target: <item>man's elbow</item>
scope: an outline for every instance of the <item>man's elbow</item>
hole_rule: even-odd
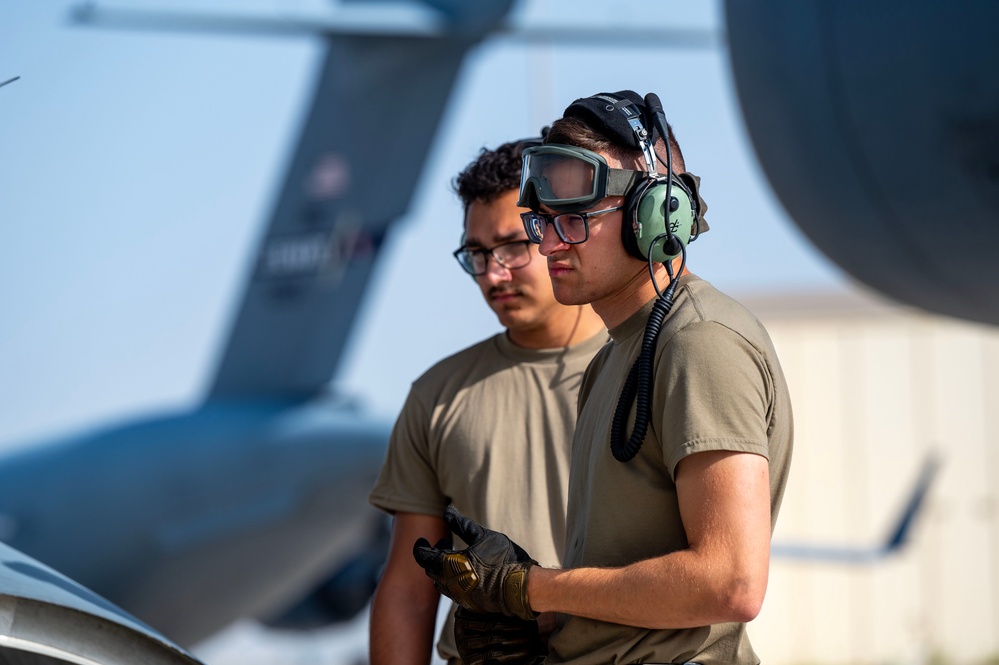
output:
[[[757,576],[739,576],[731,581],[721,593],[721,606],[724,617],[723,622],[736,622],[745,623],[751,621],[757,617],[761,611],[766,589],[766,576],[761,579]]]

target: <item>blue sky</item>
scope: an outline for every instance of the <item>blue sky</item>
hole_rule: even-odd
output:
[[[264,226],[303,113],[323,43],[316,38],[193,35],[96,29],[69,25],[69,2],[0,3],[0,80],[22,76],[0,93],[0,446],[24,443],[120,418],[193,405],[209,379],[241,290],[256,238]],[[376,413],[392,418],[413,379],[436,360],[500,329],[475,287],[450,258],[460,232],[460,207],[449,186],[452,177],[484,147],[535,133],[576,97],[626,88],[659,93],[682,144],[689,169],[702,176],[712,230],[691,247],[691,269],[733,295],[845,289],[848,281],[806,242],[777,203],[752,155],[736,105],[724,48],[702,50],[594,45],[528,46],[499,38],[478,47],[465,64],[410,209],[391,234],[364,310],[355,327],[347,364],[334,384]],[[675,2],[530,0],[517,9],[526,22],[570,15],[584,25],[642,27],[640,17],[657,25],[721,29],[723,18],[716,2],[685,6]],[[159,6],[277,11],[323,11],[330,5],[319,0],[218,2],[163,2]],[[132,0],[127,6],[158,6]]]

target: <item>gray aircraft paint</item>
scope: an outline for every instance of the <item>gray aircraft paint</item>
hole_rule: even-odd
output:
[[[967,0],[944,3],[921,0],[900,5],[849,0],[782,1],[729,0],[725,4],[732,70],[748,131],[766,176],[793,219],[819,249],[857,279],[898,301],[941,314],[999,325],[999,271],[996,259],[999,236],[999,81],[998,3]]]

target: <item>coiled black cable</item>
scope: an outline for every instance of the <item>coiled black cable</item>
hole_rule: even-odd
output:
[[[653,387],[653,370],[656,342],[664,320],[671,310],[679,275],[683,274],[686,262],[686,248],[684,243],[675,238],[669,228],[669,218],[672,211],[668,204],[672,201],[672,151],[669,141],[669,129],[660,99],[653,93],[649,93],[645,99],[649,114],[666,145],[666,232],[653,239],[648,252],[648,266],[651,279],[658,296],[647,322],[640,352],[627,377],[612,420],[610,448],[615,459],[623,463],[633,459],[643,444],[651,416],[651,399]],[[656,280],[653,257],[655,245],[661,240],[664,244],[663,251],[667,256],[681,254],[680,270],[674,275],[672,261],[668,260],[663,264],[669,276],[669,283],[664,291],[660,291]],[[636,405],[635,425],[631,435],[625,443],[624,434],[632,404]]]
[[[611,425],[610,447],[615,459],[621,462],[627,462],[634,458],[642,446],[651,417],[651,399],[653,387],[653,371],[656,342],[663,323],[672,308],[678,279],[674,277],[671,264],[666,263],[671,280],[664,291],[660,291],[653,275],[653,283],[659,296],[654,304],[647,321],[640,351],[628,374],[619,399]],[[625,442],[626,425],[632,404],[636,404],[635,426]],[[685,248],[681,251],[682,257],[680,275],[683,271],[686,257]]]
[[[674,279],[663,294],[655,303],[646,326],[641,350],[628,375],[616,408],[611,427],[611,452],[619,462],[627,462],[634,458],[642,446],[649,424],[651,412],[651,399],[653,383],[653,362],[657,338],[662,325],[673,304],[674,289],[676,281]],[[624,433],[632,403],[636,403],[636,415],[634,428],[630,437],[624,442]]]

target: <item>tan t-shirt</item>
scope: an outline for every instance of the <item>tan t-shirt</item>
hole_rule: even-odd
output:
[[[761,454],[769,459],[772,529],[781,503],[792,451],[792,420],[789,395],[775,351],[765,329],[749,311],[692,274],[681,278],[672,312],[667,316],[657,341],[650,426],[639,453],[627,464],[615,460],[609,447],[611,424],[624,381],[641,347],[645,326],[654,301],[610,332],[614,341],[599,352],[586,373],[579,397],[580,413],[573,443],[564,568],[621,566],[688,547],[678,508],[674,474],[677,463],[686,455],[714,449]],[[559,614],[559,629],[551,636],[548,664],[597,665],[633,663],[717,663],[755,665],[759,661],[748,640],[745,624],[734,623],[679,630],[649,630]],[[630,436],[634,421],[634,406],[625,433]]]
[[[558,566],[563,556],[570,442],[576,418],[578,391],[585,366],[608,339],[606,332],[568,348],[536,350],[515,346],[503,332],[439,362],[415,381],[393,430],[382,472],[370,496],[371,503],[388,512],[408,512],[440,516],[449,503],[484,526],[505,533],[543,565]],[[444,659],[456,657],[450,620],[444,629],[438,649]]]

